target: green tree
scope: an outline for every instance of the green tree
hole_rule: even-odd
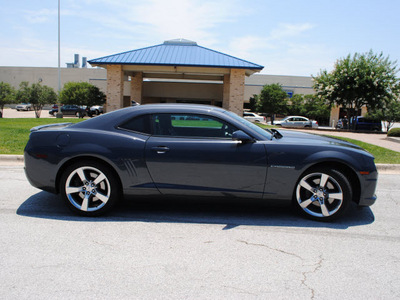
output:
[[[57,95],[52,88],[48,87],[49,86],[38,84],[40,83],[35,83],[30,86],[28,82],[21,82],[20,87],[17,93],[16,97],[18,101],[22,102],[31,103],[34,110],[36,118],[40,118],[40,115],[44,105],[46,104],[55,103],[57,100]]]
[[[400,122],[400,104],[399,100],[394,100],[389,103],[383,108],[379,109],[375,109],[368,111],[367,116],[368,117],[373,119],[385,121],[386,123],[385,125],[388,132],[392,126],[393,126],[395,122]]]
[[[7,104],[11,104],[15,102],[15,90],[10,84],[2,82],[0,82],[0,118],[2,118],[3,114],[4,105]]]
[[[264,86],[258,98],[259,99],[258,104],[258,111],[269,114],[271,117],[271,125],[274,121],[275,114],[282,114],[286,112],[288,95],[282,88],[281,84],[270,84]]]
[[[339,59],[336,63],[333,71],[329,72],[322,70],[317,76],[313,77],[314,83],[314,88],[320,98],[326,99],[329,103],[344,107],[349,113],[349,115],[357,115],[363,105],[367,106],[367,109],[380,109],[384,107],[393,100],[398,98],[399,94],[399,79],[395,76],[398,71],[397,63],[389,60],[389,57],[384,57],[382,53],[374,54],[372,50],[370,52],[362,54],[355,53],[353,56],[349,55],[345,58]]]
[[[305,95],[304,97],[305,101],[303,109],[304,111],[304,115],[309,118],[312,119],[319,121],[325,119],[329,119],[331,110],[331,104],[329,103],[324,99],[320,98],[316,95]]]
[[[295,94],[289,101],[290,103],[287,107],[287,113],[290,115],[298,115],[302,116],[306,114],[304,109],[305,101],[304,95],[300,94]]]
[[[258,107],[257,108],[258,99],[258,95],[254,94],[253,93],[253,97],[250,97],[249,101],[249,105],[250,111],[257,111]]]
[[[86,82],[67,82],[64,86],[60,94],[60,99],[61,103],[65,104],[69,104],[85,106],[90,107],[96,105],[102,105],[106,102],[106,97],[104,93],[100,91],[98,87]]]

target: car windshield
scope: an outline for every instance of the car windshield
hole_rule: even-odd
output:
[[[243,118],[232,112],[228,111],[226,111],[227,114],[246,126],[251,128],[253,130],[267,139],[271,140],[273,135],[273,133],[268,130],[262,129],[262,128]]]

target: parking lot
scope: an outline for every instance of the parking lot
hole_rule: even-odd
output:
[[[400,298],[399,251],[400,247],[399,220],[400,208],[398,175],[381,175],[377,191],[378,199],[374,207],[361,209],[353,207],[348,215],[334,223],[322,223],[306,220],[286,208],[272,207],[257,204],[186,201],[140,200],[122,203],[114,213],[100,218],[83,218],[72,215],[57,196],[35,189],[27,182],[21,165],[13,166],[0,166],[0,236],[2,252],[0,259],[0,285],[3,299],[133,299],[387,299]]]

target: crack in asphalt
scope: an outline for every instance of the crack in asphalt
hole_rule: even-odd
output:
[[[319,257],[319,261],[315,264],[315,268],[314,269],[310,271],[302,272],[303,278],[303,279],[301,282],[301,284],[311,291],[311,299],[314,299],[315,297],[315,292],[314,288],[307,284],[308,276],[306,275],[316,273],[322,266],[322,264],[324,260],[324,259],[321,254]]]
[[[238,240],[239,242],[244,243],[247,245],[258,246],[265,247],[271,250],[279,252],[284,254],[293,256],[301,260],[302,261],[304,261],[304,259],[298,255],[294,253],[288,252],[280,249],[274,248],[264,244],[251,243],[246,241],[240,240]]]
[[[307,288],[311,293],[311,299],[315,299],[315,292],[314,288],[307,283],[308,277],[309,274],[313,274],[317,272],[321,268],[323,263],[325,259],[320,254],[318,263],[313,264],[316,266],[310,271],[305,271],[301,273],[303,277],[301,281],[301,285]],[[294,253],[288,252],[280,249],[274,248],[264,244],[251,243],[246,241],[240,240],[237,241],[247,245],[264,247],[269,249],[275,251],[288,255],[293,256],[299,259],[303,262],[302,267],[305,267],[304,263],[305,259],[298,255]]]

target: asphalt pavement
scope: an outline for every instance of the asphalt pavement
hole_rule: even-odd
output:
[[[322,223],[304,219],[289,209],[248,203],[190,202],[165,202],[161,200],[137,200],[123,203],[107,216],[96,218],[78,217],[69,212],[58,196],[31,187],[25,177],[22,166],[0,166],[0,237],[1,245],[0,268],[0,282],[1,298],[6,299],[322,299],[400,299],[400,244],[399,221],[400,209],[398,175],[380,175],[377,192],[378,200],[371,208],[352,207],[349,213],[335,223]]]

